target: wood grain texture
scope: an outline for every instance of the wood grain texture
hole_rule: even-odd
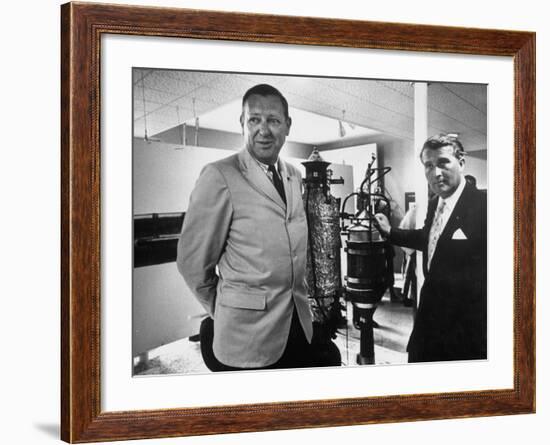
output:
[[[61,106],[61,171],[62,232],[61,255],[61,354],[61,439],[71,443],[82,442],[316,427],[447,418],[532,413],[535,408],[535,34],[523,32],[412,25],[175,9],[70,3],[61,7]],[[103,33],[264,42],[292,44],[513,56],[515,73],[515,129],[514,346],[514,389],[505,390],[328,400],[189,409],[119,412],[100,412],[100,208],[99,83],[100,38]]]

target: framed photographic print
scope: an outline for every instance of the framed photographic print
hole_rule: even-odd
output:
[[[534,33],[125,6],[69,3],[62,6],[62,437],[71,443],[535,412],[534,258],[535,190],[535,38]],[[422,244],[406,239],[408,228],[422,238]]]

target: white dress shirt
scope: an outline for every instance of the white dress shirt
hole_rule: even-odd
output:
[[[434,220],[437,218],[439,210],[444,203],[441,218],[442,220],[440,224],[436,227],[435,220],[431,225],[429,237],[429,243],[434,235],[437,236],[437,240],[438,242],[439,237],[444,230],[449,219],[467,183],[462,175],[459,185],[452,195],[446,198],[439,197],[438,202],[434,216]],[[432,252],[428,252],[428,270],[430,267],[432,258],[437,248],[437,242]],[[434,234],[434,230],[437,230],[438,228],[440,233]]]

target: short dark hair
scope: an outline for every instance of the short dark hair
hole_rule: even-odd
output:
[[[431,150],[435,150],[439,149],[443,147],[450,146],[453,148],[453,154],[459,161],[465,158],[466,153],[461,142],[459,140],[457,136],[453,134],[440,133],[429,138],[425,142],[420,153],[421,160],[423,152],[427,149]]]
[[[259,84],[247,90],[242,99],[242,104],[243,110],[245,104],[250,96],[254,95],[267,96],[276,96],[281,100],[285,114],[285,118],[289,119],[288,104],[286,99],[279,90],[272,86],[267,84]]]

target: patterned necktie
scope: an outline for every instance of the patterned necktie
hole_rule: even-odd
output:
[[[428,270],[430,269],[431,261],[433,257],[437,243],[443,229],[443,216],[445,208],[445,201],[441,200],[439,205],[434,216],[433,222],[430,230],[428,248],[428,263],[427,261]]]
[[[270,173],[271,171],[272,179],[273,183],[278,192],[286,206],[286,198],[282,181],[279,176],[274,166],[275,165],[269,165],[268,170]]]

